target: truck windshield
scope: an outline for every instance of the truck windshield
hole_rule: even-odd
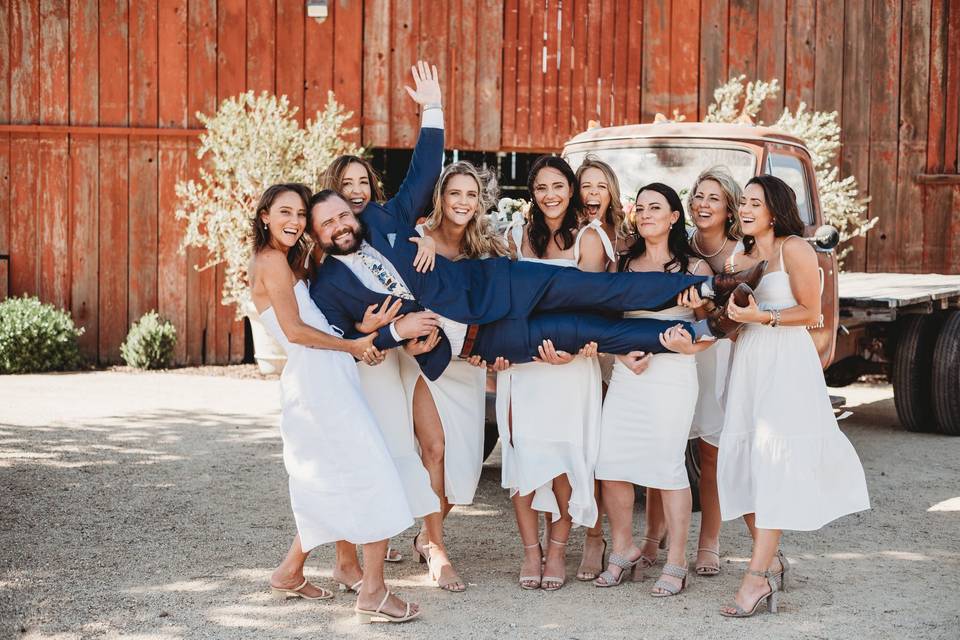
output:
[[[744,148],[670,145],[659,145],[628,148],[594,149],[588,153],[610,164],[616,173],[621,189],[622,197],[633,199],[641,186],[653,182],[662,182],[676,190],[685,204],[688,193],[697,177],[703,170],[718,165],[726,167],[741,186],[755,174],[755,155]],[[575,151],[564,155],[575,171],[588,152]]]

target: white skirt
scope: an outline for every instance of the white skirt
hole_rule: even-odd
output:
[[[802,327],[771,327],[749,324],[738,338],[728,389],[725,417],[720,443],[717,476],[722,519],[729,520],[754,512],[758,528],[786,530],[815,530],[840,516],[870,508],[863,469],[854,448],[839,428],[831,406],[817,351],[807,330]]]
[[[601,480],[623,481],[650,488],[674,490],[690,487],[685,464],[685,454],[698,391],[696,361],[693,356],[669,353],[653,354],[648,368],[638,376],[620,362],[616,361],[603,407],[600,436],[600,451],[596,467],[596,477]]]
[[[385,361],[372,367],[358,362],[357,367],[362,389],[396,467],[414,517],[421,517],[440,511],[439,498],[431,487],[429,475],[424,467],[418,451],[407,399],[402,382],[398,349],[389,349]]]
[[[724,407],[734,344],[730,339],[719,339],[710,348],[695,354],[699,389],[695,410],[690,432],[690,438],[700,438],[714,447],[718,447],[724,419]]]
[[[442,423],[444,442],[444,490],[447,501],[452,504],[466,505],[472,503],[479,482],[483,461],[484,430],[486,397],[486,370],[459,360],[451,361],[443,373],[435,382],[423,377],[417,361],[405,353],[400,356],[400,368],[412,423],[412,407],[415,385],[421,377],[429,388]]]
[[[533,509],[550,514],[554,522],[560,518],[560,509],[552,488],[553,478],[566,474],[572,488],[568,509],[574,525],[592,527],[596,523],[598,511],[594,493],[594,469],[599,443],[599,430],[601,410],[601,380],[597,359],[577,356],[570,364],[556,365],[535,362],[516,365],[498,375],[497,394],[497,419],[502,451],[502,486],[510,491],[510,496],[534,494]],[[512,440],[510,424],[512,415]]]

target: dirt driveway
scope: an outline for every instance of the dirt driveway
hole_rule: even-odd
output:
[[[605,590],[573,581],[557,593],[521,591],[516,585],[521,549],[507,496],[500,488],[496,453],[486,465],[475,505],[454,510],[447,525],[450,549],[470,587],[464,595],[446,594],[430,586],[408,552],[412,530],[395,541],[408,558],[386,569],[390,586],[424,605],[424,620],[398,627],[360,627],[351,616],[352,599],[339,594],[332,603],[276,602],[268,597],[266,580],[293,533],[277,428],[278,382],[184,375],[104,372],[63,375],[2,377],[0,385],[0,638],[388,638],[771,638],[959,638],[960,630],[960,438],[905,433],[897,424],[889,386],[860,384],[843,390],[856,414],[842,423],[864,462],[874,509],[838,521],[815,533],[787,533],[783,547],[796,568],[795,586],[783,597],[780,615],[763,614],[751,620],[723,620],[715,610],[733,594],[750,549],[742,523],[725,523],[722,536],[723,573],[717,578],[696,578],[683,596],[656,600],[646,595],[655,577],[650,570],[645,581]],[[308,576],[329,587],[331,548],[324,547],[310,560]],[[574,574],[583,532],[573,532],[568,570]]]

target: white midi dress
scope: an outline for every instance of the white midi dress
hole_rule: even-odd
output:
[[[572,362],[562,365],[534,362],[515,365],[497,375],[497,421],[502,450],[502,486],[510,491],[510,496],[534,494],[532,508],[549,514],[554,522],[560,518],[560,509],[552,488],[552,479],[565,474],[572,488],[568,511],[574,525],[590,527],[595,525],[599,513],[594,493],[594,467],[598,450],[601,407],[601,375],[597,358],[576,356]],[[579,261],[579,242],[588,226],[581,231],[576,240],[573,259],[539,259],[520,256],[521,260],[575,268]],[[518,226],[511,230],[515,245],[522,248],[523,228]],[[609,242],[604,233],[599,231],[603,239]]]
[[[401,348],[387,349],[385,359],[382,363],[372,366],[362,363],[357,363],[361,387],[382,434],[400,477],[401,483],[414,516],[419,518],[440,511],[440,502],[430,483],[430,477],[422,462],[416,441],[408,397],[405,391],[401,374],[401,360],[407,357]]]
[[[282,404],[280,427],[283,444],[283,461],[288,474],[291,505],[304,552],[322,544],[343,540],[358,544],[380,541],[400,533],[413,524],[413,517],[397,471],[380,431],[361,391],[353,358],[348,353],[311,348],[288,342],[271,307],[259,315],[264,325],[287,353],[287,361],[280,379]],[[335,335],[323,314],[314,304],[304,283],[300,280],[294,288],[301,320],[319,331]]]
[[[815,530],[841,516],[870,508],[863,468],[852,445],[838,427],[828,394],[818,354],[809,332],[804,327],[749,324],[742,329],[737,340],[727,394],[724,423],[720,442],[717,476],[722,519],[729,520],[754,512],[756,527],[785,530]],[[785,309],[797,305],[780,255],[780,270],[766,273],[754,293],[760,309]]]
[[[698,395],[697,361],[693,355],[673,353],[652,354],[648,369],[636,375],[619,361],[615,362],[603,407],[600,434],[600,449],[595,472],[598,480],[623,481],[650,488],[676,490],[690,487],[685,464],[685,452]],[[629,318],[650,318],[693,322],[694,316],[690,309],[676,306],[660,311],[634,311],[623,314]]]

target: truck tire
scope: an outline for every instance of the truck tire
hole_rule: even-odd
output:
[[[946,319],[940,331],[934,348],[933,367],[932,403],[935,420],[935,430],[943,435],[960,436],[960,311],[953,311],[946,315]]]
[[[942,320],[939,314],[907,316],[899,321],[898,332],[898,339],[892,365],[891,378],[894,390],[894,401],[899,420],[906,429],[913,432],[929,432],[935,430],[935,420],[933,412],[933,400],[931,388],[934,349]]]

